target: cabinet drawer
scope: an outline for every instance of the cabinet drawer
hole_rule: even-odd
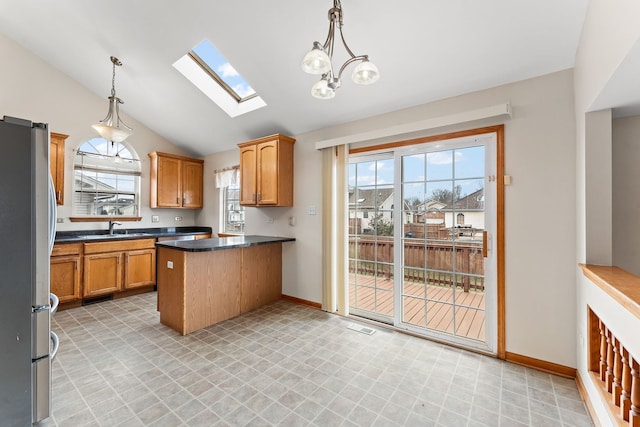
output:
[[[62,244],[55,244],[52,251],[51,256],[75,255],[79,255],[82,250],[82,243],[66,243]]]
[[[155,248],[155,239],[152,238],[148,239],[142,239],[126,240],[112,241],[89,243],[84,243],[84,254],[90,254],[112,252],[121,252],[133,250],[148,249]]]

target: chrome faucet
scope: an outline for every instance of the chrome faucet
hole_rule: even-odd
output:
[[[114,234],[114,226],[117,225],[122,225],[122,223],[116,221],[110,220],[109,221],[109,233],[110,235]]]

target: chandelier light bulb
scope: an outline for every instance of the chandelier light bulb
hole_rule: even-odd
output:
[[[335,90],[329,87],[326,79],[322,79],[315,83],[312,88],[311,91],[312,96],[318,99],[331,99],[335,97]]]
[[[364,60],[357,65],[352,74],[352,79],[354,83],[361,85],[367,85],[375,83],[379,78],[379,72],[377,68],[374,64],[367,60]]]
[[[325,52],[319,42],[314,42],[313,48],[306,54],[302,62],[302,70],[309,74],[320,75],[327,73],[331,67],[331,60]]]

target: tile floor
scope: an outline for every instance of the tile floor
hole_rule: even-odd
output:
[[[43,426],[265,426],[274,425],[297,426],[593,426],[573,381],[391,331],[381,330],[370,336],[345,328],[353,321],[283,301],[184,337],[159,323],[155,292],[59,312],[54,318],[53,329],[60,335],[61,349],[54,363],[53,386],[53,415]]]

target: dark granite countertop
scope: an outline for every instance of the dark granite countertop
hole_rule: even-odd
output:
[[[197,252],[210,251],[253,246],[265,244],[288,242],[295,241],[295,238],[251,235],[241,236],[184,241],[178,241],[158,242],[155,246],[190,252]]]
[[[84,230],[62,231],[56,232],[55,243],[69,243],[124,240],[147,238],[174,237],[187,235],[208,234],[212,233],[212,227],[185,226],[186,227],[168,227],[146,228],[133,228],[129,229],[117,228],[114,230],[114,234],[110,235],[107,230]]]

